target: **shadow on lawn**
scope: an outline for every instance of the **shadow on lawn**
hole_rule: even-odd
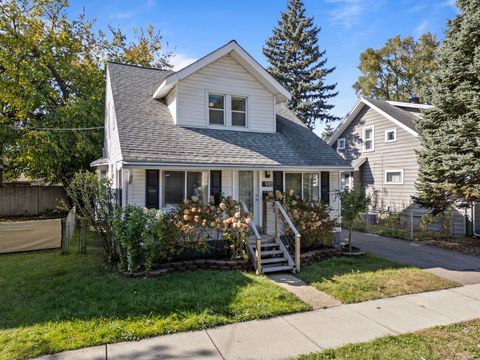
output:
[[[246,274],[239,272],[224,272],[202,271],[174,274],[159,278],[132,279],[123,277],[115,273],[102,263],[98,251],[89,249],[87,255],[73,254],[64,257],[57,251],[0,256],[0,329],[5,329],[44,323],[77,320],[111,319],[118,320],[140,317],[147,322],[149,317],[160,318],[172,317],[177,320],[194,316],[201,322],[203,318],[211,315],[231,317],[235,316],[232,304],[239,292],[253,282]]]

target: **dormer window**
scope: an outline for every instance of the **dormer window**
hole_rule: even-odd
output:
[[[346,141],[345,138],[339,138],[337,142],[337,149],[340,150],[344,150],[345,148]]]
[[[247,99],[243,97],[236,97],[232,96],[231,99],[231,110],[232,126],[238,126],[245,127],[247,123],[246,108],[247,110]]]
[[[216,94],[208,94],[209,104],[208,103],[209,110],[209,124],[218,125],[225,125],[225,96]]]

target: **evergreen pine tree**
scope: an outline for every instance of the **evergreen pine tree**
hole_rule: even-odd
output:
[[[292,96],[288,106],[310,129],[314,129],[317,121],[328,123],[339,119],[329,112],[334,106],[326,101],[338,94],[335,90],[336,84],[325,85],[325,77],[334,71],[335,67],[327,68],[326,50],[320,51],[318,44],[318,35],[321,28],[314,26],[314,17],[306,17],[304,5],[301,0],[289,0],[286,13],[282,11],[278,26],[273,29],[273,34],[266,42],[263,52],[270,64],[268,71],[291,92]]]
[[[324,129],[322,133],[321,138],[325,141],[326,141],[332,136],[334,132],[334,128],[329,124],[327,124]]]
[[[443,211],[451,205],[462,205],[466,206],[475,201],[480,201],[480,8],[478,0],[457,0],[457,4],[460,9],[460,14],[448,22],[445,41],[436,56],[437,68],[431,79],[432,101],[435,108],[427,113],[418,124],[422,147],[419,152],[420,176],[417,184],[418,200],[425,205],[432,207],[437,211]]]

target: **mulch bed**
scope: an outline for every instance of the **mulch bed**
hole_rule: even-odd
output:
[[[416,240],[415,242],[421,244],[425,244],[435,246],[442,248],[459,252],[465,254],[480,257],[480,239],[472,238],[453,238],[455,239],[439,240],[430,239],[428,240]]]
[[[251,270],[252,267],[250,262],[246,260],[237,261],[228,259],[199,259],[195,260],[189,260],[172,262],[159,264],[154,264],[151,271],[143,271],[135,273],[119,270],[120,273],[128,277],[158,277],[177,272],[182,272],[202,270],[229,270],[246,271]]]

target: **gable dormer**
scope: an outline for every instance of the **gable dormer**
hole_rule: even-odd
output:
[[[176,125],[186,127],[195,127],[247,131],[276,132],[276,105],[290,99],[290,93],[281,85],[243,49],[234,40],[203,58],[166,78],[156,91],[153,98],[165,99]]]

